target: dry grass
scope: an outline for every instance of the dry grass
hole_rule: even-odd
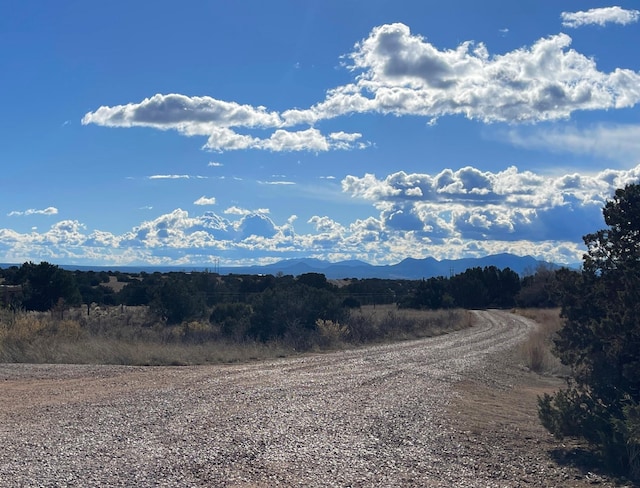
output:
[[[190,322],[171,327],[158,323],[145,307],[94,307],[87,311],[86,307],[66,311],[63,317],[49,313],[0,311],[0,362],[153,365],[181,365],[240,362],[298,354],[300,350],[286,339],[264,343],[257,341],[234,341],[222,336],[218,327],[207,322]],[[470,326],[472,314],[461,310],[431,311],[399,310],[393,305],[364,307],[352,313],[344,323],[318,321],[308,350],[319,351],[340,349],[373,342],[389,342],[438,335]]]
[[[94,337],[73,342],[58,338],[46,340],[42,338],[19,344],[1,344],[0,349],[0,362],[50,363],[65,364],[110,364],[133,365],[187,365],[243,362],[290,355],[290,350],[275,343],[264,344],[257,342],[238,343],[210,342],[203,344],[174,343],[166,344],[155,342],[129,341],[99,337]]]
[[[563,326],[564,321],[560,316],[560,310],[556,308],[552,309],[519,309],[514,311],[517,313],[535,321],[539,325],[536,329],[529,333],[527,340],[521,346],[521,356],[526,366],[531,370],[540,374],[563,375],[567,375],[567,369],[552,352],[553,343],[553,339],[558,330]]]
[[[207,323],[191,322],[175,327],[169,327],[156,323],[144,307],[112,307],[108,309],[93,309],[90,315],[86,316],[86,308],[68,311],[62,320],[49,313],[25,312],[12,313],[6,310],[0,310],[0,362],[153,365],[184,365],[214,363],[242,362],[291,354],[291,350],[276,342],[265,344],[257,342],[233,342],[221,339],[213,340],[217,332]]]
[[[364,306],[358,310],[353,310],[347,322],[348,334],[348,342],[353,343],[388,342],[435,336],[472,326],[473,316],[470,312],[461,309],[433,310],[398,309],[395,305],[391,305]]]

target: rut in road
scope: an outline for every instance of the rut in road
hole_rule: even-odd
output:
[[[454,393],[453,384],[467,372],[483,369],[484,360],[519,343],[534,325],[526,319],[500,311],[477,311],[477,324],[469,329],[430,339],[244,365],[171,368],[158,367],[146,368],[0,365],[0,380],[5,375],[5,403],[0,410],[0,476],[5,486],[309,486],[494,486],[492,475],[479,473],[475,463],[461,455],[456,435],[446,417],[446,408]],[[74,392],[49,403],[48,398],[68,387]],[[26,379],[20,379],[20,367],[24,367]],[[22,407],[8,404],[23,399]]]

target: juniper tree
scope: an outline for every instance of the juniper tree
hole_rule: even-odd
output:
[[[547,429],[557,436],[575,436],[584,438],[599,449],[612,467],[629,471],[635,477],[639,477],[640,425],[640,186],[635,184],[616,191],[613,199],[607,202],[602,212],[607,227],[583,238],[588,250],[584,256],[582,273],[560,273],[562,314],[566,321],[555,340],[555,353],[565,365],[570,366],[572,374],[566,388],[553,395],[546,395],[539,400],[539,416]]]

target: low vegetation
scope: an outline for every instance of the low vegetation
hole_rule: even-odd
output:
[[[564,321],[561,317],[559,308],[528,308],[526,309],[515,309],[514,311],[519,314],[533,320],[538,324],[537,328],[531,331],[528,336],[526,341],[520,346],[520,352],[523,363],[532,371],[541,374],[560,375],[564,376],[570,374],[568,368],[561,363],[557,356],[553,354],[553,342],[557,335],[558,331],[562,328]]]
[[[95,307],[88,313],[83,307],[67,310],[63,318],[52,312],[14,312],[7,310],[0,312],[0,362],[69,363],[86,363],[144,365],[181,365],[245,361],[286,356],[299,353],[355,347],[365,344],[432,336],[471,326],[471,314],[461,310],[431,311],[397,310],[394,305],[367,306],[351,311],[342,322],[318,319],[313,330],[302,339],[300,335],[293,332],[271,340],[263,341],[246,338],[235,339],[224,333],[220,325],[205,321],[189,321],[176,325],[169,326],[157,321],[155,314],[143,306],[132,307],[116,306],[103,308]]]
[[[469,326],[471,315],[462,308],[507,307],[517,303],[520,291],[542,288],[529,276],[523,289],[518,275],[509,269],[499,270],[495,267],[473,268],[454,276],[423,280],[347,279],[329,282],[323,274],[308,273],[297,276],[283,275],[222,275],[206,272],[137,273],[80,271],[73,272],[45,262],[39,264],[29,263],[0,270],[0,361],[121,363],[126,364],[187,364],[239,360],[430,336]]]

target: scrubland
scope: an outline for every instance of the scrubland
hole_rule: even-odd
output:
[[[361,345],[435,336],[472,325],[472,314],[462,310],[421,311],[413,310],[398,310],[394,305],[377,305],[352,310],[341,323],[328,320],[318,320],[313,329],[305,330],[302,341],[301,334],[289,334],[277,339],[264,342],[244,338],[235,340],[222,334],[219,325],[205,321],[188,321],[171,327],[160,321],[145,307],[125,306],[76,308],[61,313],[0,310],[0,362],[58,363],[142,365],[183,365],[238,362],[288,356],[301,353],[343,349]]]

